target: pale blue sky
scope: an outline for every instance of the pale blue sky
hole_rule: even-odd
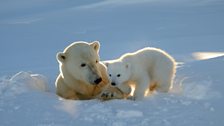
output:
[[[42,72],[53,71],[57,74],[57,62],[55,58],[56,53],[62,50],[72,42],[77,40],[90,41],[99,40],[101,44],[100,56],[104,60],[116,58],[124,53],[136,50],[146,46],[152,46],[164,49],[173,55],[181,55],[188,54],[199,51],[224,51],[224,15],[224,2],[220,0],[143,0],[92,0],[91,2],[84,0],[77,0],[73,1],[67,0],[9,0],[5,1],[0,1],[0,52],[1,53],[0,74],[17,72],[21,70],[27,71],[28,70],[35,72]]]

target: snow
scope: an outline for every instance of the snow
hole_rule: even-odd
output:
[[[119,126],[131,126],[137,125],[141,126],[156,125],[163,125],[167,126],[174,125],[181,125],[186,126],[190,125],[205,126],[212,126],[224,124],[223,117],[224,110],[222,109],[223,103],[223,87],[222,83],[224,80],[223,76],[217,76],[218,71],[211,71],[205,74],[202,70],[207,68],[212,64],[216,66],[220,71],[224,70],[223,64],[224,60],[224,56],[213,59],[193,62],[186,64],[179,68],[175,82],[175,87],[169,94],[155,93],[147,97],[142,101],[120,100],[113,100],[104,102],[97,100],[78,101],[68,100],[63,100],[56,96],[52,90],[49,91],[48,88],[40,88],[35,85],[41,85],[47,87],[46,78],[42,75],[35,75],[35,79],[31,78],[34,74],[26,72],[20,72],[10,78],[3,78],[0,82],[0,119],[1,125],[7,126],[16,125],[27,125],[48,126],[55,125],[53,126],[76,125],[96,125]],[[187,77],[183,81],[183,77]]]
[[[74,1],[43,0],[39,1],[22,0],[19,2],[14,0],[0,2],[0,51],[1,55],[0,68],[0,126],[24,125],[39,126],[75,126],[84,125],[88,126],[92,125],[121,126],[171,126],[175,125],[188,126],[219,126],[224,125],[224,112],[223,108],[224,104],[223,92],[224,50],[224,32],[223,1],[217,0],[184,0],[181,2],[177,0],[167,1],[157,0],[159,1],[147,0],[142,1],[134,0],[127,1],[123,0],[94,0],[90,2],[80,0]],[[56,96],[54,82],[58,73],[58,64],[55,58],[56,53],[63,50],[70,43],[78,40],[90,41],[99,40],[101,43],[100,55],[102,60],[107,60],[115,58],[126,52],[131,52],[146,46],[151,46],[163,49],[170,53],[180,63],[177,72],[173,89],[168,93],[159,93],[155,92],[141,101],[121,100],[113,100],[104,102],[97,100],[73,101],[75,100],[64,100]]]

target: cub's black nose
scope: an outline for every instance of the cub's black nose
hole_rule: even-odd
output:
[[[99,78],[94,81],[95,84],[99,84],[102,80],[102,78]]]
[[[116,86],[116,83],[115,82],[111,82],[112,87],[113,86]]]

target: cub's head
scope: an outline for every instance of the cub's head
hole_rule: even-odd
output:
[[[66,48],[65,48],[64,52],[59,52],[57,55],[57,59],[60,64],[60,71],[64,79],[67,75],[68,76],[71,78],[73,78],[82,82],[89,84],[97,85],[98,84],[102,81],[101,74],[99,68],[99,61],[100,59],[98,53],[99,53],[100,43],[97,41],[95,41],[91,43],[83,42],[75,42],[70,45]]]
[[[107,67],[107,72],[110,79],[110,82],[112,86],[118,86],[128,81],[129,81],[131,73],[130,70],[130,64],[128,63],[124,63],[120,61],[107,61],[109,62],[105,62],[105,64]]]

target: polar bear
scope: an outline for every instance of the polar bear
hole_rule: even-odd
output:
[[[162,50],[160,49],[147,47],[132,53],[128,53],[123,55],[119,58],[114,60],[106,61],[105,60],[105,64],[107,67],[107,71],[110,78],[110,81],[112,86],[116,86],[120,89],[125,93],[130,93],[130,84],[135,84],[135,89],[134,94],[132,98],[138,100],[144,99],[144,95],[147,89],[151,91],[155,89],[156,90],[160,92],[168,92],[172,87],[172,85],[176,70],[176,63],[174,59],[169,54]]]
[[[57,53],[57,59],[59,63],[60,74],[58,76],[55,83],[56,87],[56,94],[62,97],[62,98],[69,99],[81,100],[97,98],[97,97],[108,83],[109,83],[109,77],[107,76],[106,67],[102,62],[100,62],[99,54],[100,42],[96,41],[89,43],[83,41],[79,41],[73,43],[66,48],[65,48],[63,52],[61,52]]]

